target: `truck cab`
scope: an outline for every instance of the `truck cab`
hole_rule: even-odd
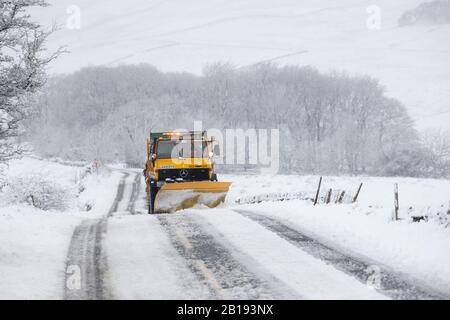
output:
[[[201,132],[189,131],[184,131],[180,132],[165,132],[151,133],[150,137],[147,141],[147,159],[144,174],[146,178],[148,199],[149,201],[149,211],[154,212],[156,198],[159,193],[167,193],[174,190],[180,191],[185,190],[196,191],[199,193],[219,193],[224,191],[228,191],[229,184],[221,183],[217,183],[217,176],[214,171],[214,163],[213,159],[214,153],[214,139],[207,137],[206,131]],[[181,195],[181,192],[171,192],[175,195]]]

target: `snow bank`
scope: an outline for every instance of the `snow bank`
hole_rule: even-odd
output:
[[[52,210],[64,211],[69,208],[71,203],[76,197],[77,191],[75,186],[62,184],[58,181],[54,181],[44,173],[38,172],[28,172],[18,176],[12,177],[8,179],[7,184],[2,191],[4,202],[12,204],[27,204],[45,211]]]
[[[121,175],[106,168],[100,170],[96,173],[88,174],[87,167],[83,168],[64,165],[55,162],[29,158],[12,161],[6,171],[6,182],[17,181],[13,189],[5,186],[0,193],[0,299],[57,299],[62,298],[66,257],[74,228],[86,217],[97,217],[107,213],[115,196],[115,190]],[[45,211],[40,209],[25,200],[20,202],[21,185],[24,192],[28,190],[35,194],[49,194],[43,191],[43,181],[53,190],[64,191],[64,199],[60,199],[60,206],[53,206]],[[47,205],[49,199],[44,197]],[[49,196],[56,196],[50,192]]]
[[[122,176],[121,172],[112,171],[107,167],[105,167],[97,173],[91,174],[83,179],[82,184],[84,191],[81,192],[77,200],[77,210],[75,207],[74,211],[78,211],[85,212],[85,216],[91,218],[101,217],[107,213],[110,209],[110,207],[113,202],[116,195],[117,187]]]
[[[40,210],[29,206],[0,207],[0,299],[57,299],[62,297],[63,291],[65,258],[73,230],[80,221],[79,217],[49,213],[44,213]]]
[[[0,206],[13,205],[29,205],[43,210],[63,213],[89,212],[91,216],[103,214],[109,210],[109,206],[115,197],[115,188],[121,176],[119,172],[113,171],[107,166],[96,167],[92,165],[79,166],[79,164],[71,165],[52,160],[43,160],[33,157],[26,157],[18,160],[11,161],[7,168],[5,181],[0,193]]]

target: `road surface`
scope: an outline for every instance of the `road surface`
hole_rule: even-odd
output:
[[[75,229],[68,252],[64,284],[64,299],[100,299],[441,299],[445,296],[395,271],[363,258],[353,256],[307,236],[284,222],[252,211],[230,208],[195,210],[187,210],[181,213],[162,215],[147,215],[145,203],[145,187],[140,171],[122,170],[123,178],[115,188],[116,196],[110,210],[100,219],[86,219]]]

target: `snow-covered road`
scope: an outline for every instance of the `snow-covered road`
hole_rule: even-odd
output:
[[[117,188],[117,193],[110,210],[104,217],[97,219],[85,219],[79,226],[75,228],[68,253],[66,268],[66,274],[64,292],[64,299],[106,299],[111,297],[110,291],[106,280],[107,276],[106,274],[108,269],[106,259],[106,254],[103,249],[102,242],[106,232],[108,218],[120,213],[127,212],[130,214],[135,214],[134,208],[140,188],[140,176],[136,173],[132,174],[128,172],[124,172]]]
[[[443,295],[373,261],[365,261],[305,235],[299,230],[281,221],[256,211],[229,208],[213,209],[193,209],[170,215],[147,215],[145,205],[145,184],[138,171],[122,171],[123,178],[116,188],[117,194],[110,211],[102,218],[83,221],[73,234],[66,268],[73,270],[80,269],[81,287],[73,286],[73,272],[68,273],[65,280],[65,298],[100,299],[302,299],[443,299]]]

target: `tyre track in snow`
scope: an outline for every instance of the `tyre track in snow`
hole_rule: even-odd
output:
[[[64,300],[95,300],[112,299],[111,291],[107,283],[107,273],[108,269],[106,255],[102,247],[102,240],[107,230],[107,219],[117,212],[119,205],[124,199],[126,181],[130,174],[126,172],[124,172],[117,188],[116,196],[110,210],[105,217],[98,219],[86,219],[80,225],[75,228],[70,244],[66,265],[65,281],[64,286]],[[140,186],[135,184],[140,184],[140,179],[136,177],[133,184],[128,206],[130,213],[134,212],[134,203],[138,197]]]
[[[114,213],[118,211],[119,205],[123,199],[125,188],[126,183],[125,182],[129,175],[129,173],[125,172],[124,171],[123,176],[119,184],[117,192],[116,197],[110,210],[108,213],[107,217],[111,217]]]
[[[211,294],[211,299],[270,299],[279,298],[282,293],[269,283],[277,280],[270,277],[264,277],[253,273],[244,265],[240,263],[233,253],[210,233],[198,223],[188,214],[162,215],[157,216],[160,223],[167,233],[173,245],[182,258],[185,260],[189,268],[198,279],[207,286]],[[277,284],[279,288],[285,284]],[[265,280],[269,278],[270,281]]]
[[[385,267],[379,264],[365,262],[340,252],[312,238],[289,226],[280,220],[247,210],[233,210],[257,223],[316,258],[322,260],[340,270],[356,278],[361,282],[366,284],[371,283],[377,291],[384,295],[394,299],[422,300],[425,299],[449,299],[444,295],[432,289],[417,284],[398,273],[392,272]]]
[[[140,193],[141,185],[141,175],[137,173],[132,187],[132,192],[130,198],[129,205],[128,203],[127,211],[134,215],[135,213],[136,215],[136,202],[138,199]]]
[[[64,298],[66,300],[100,300],[109,298],[108,291],[104,282],[106,269],[105,257],[102,251],[101,241],[106,228],[106,224],[104,219],[90,219],[82,222],[74,231],[69,249],[68,259],[66,267],[66,272]]]

